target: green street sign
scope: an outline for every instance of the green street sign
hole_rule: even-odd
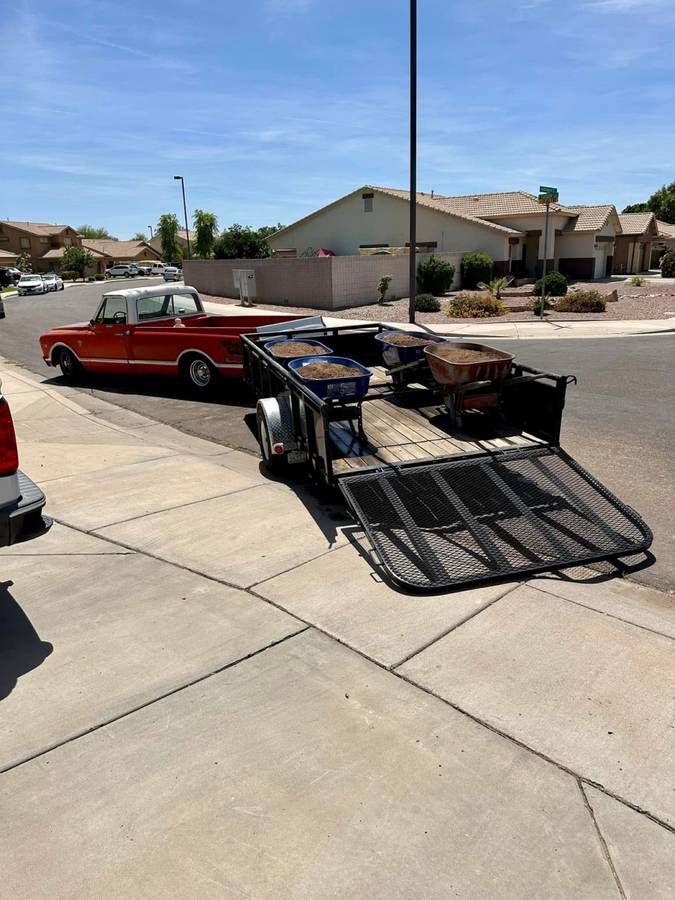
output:
[[[557,202],[559,198],[558,188],[545,186],[539,186],[539,195],[538,199],[540,203],[546,203]]]

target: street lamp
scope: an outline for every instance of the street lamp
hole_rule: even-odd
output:
[[[409,53],[410,73],[410,181],[409,263],[409,323],[415,323],[416,288],[416,206],[417,106],[417,0],[410,0],[410,25],[409,29],[410,49]]]
[[[174,176],[174,180],[179,180],[181,183],[183,204],[184,208],[185,226],[186,231],[187,253],[187,258],[189,259],[191,254],[190,253],[189,230],[186,200],[184,180],[182,176],[178,175]]]
[[[154,236],[153,233],[153,227],[152,225],[148,225],[149,231],[150,231],[151,239],[152,240]]]

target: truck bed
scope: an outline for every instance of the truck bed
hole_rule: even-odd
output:
[[[372,367],[373,374],[369,393],[382,392],[382,399],[370,400],[362,405],[363,429],[367,439],[366,445],[352,432],[346,423],[330,422],[329,433],[333,447],[333,472],[338,474],[384,463],[394,463],[445,457],[488,450],[518,449],[544,444],[539,438],[505,427],[491,425],[489,430],[479,437],[451,427],[443,403],[412,408],[401,404],[396,397],[386,392],[386,386],[389,380],[384,367]]]

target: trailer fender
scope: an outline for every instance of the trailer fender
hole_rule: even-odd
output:
[[[268,468],[275,470],[281,470],[289,464],[307,461],[304,453],[301,460],[298,439],[298,431],[302,431],[302,423],[294,421],[291,399],[289,393],[282,393],[276,397],[264,398],[257,401],[256,414],[258,429],[258,438],[263,459]]]

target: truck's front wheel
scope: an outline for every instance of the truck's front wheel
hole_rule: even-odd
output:
[[[182,370],[184,379],[190,388],[202,392],[206,392],[213,387],[217,377],[217,371],[213,365],[204,357],[196,355],[192,357],[184,363]]]

